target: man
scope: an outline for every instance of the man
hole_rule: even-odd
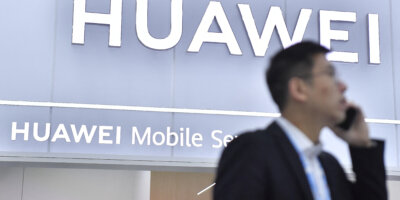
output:
[[[385,170],[383,160],[383,142],[370,140],[367,126],[361,108],[347,102],[344,95],[347,86],[336,77],[334,67],[327,61],[326,56],[329,50],[317,44],[310,42],[302,42],[281,51],[273,57],[266,75],[268,86],[274,101],[278,106],[282,116],[265,129],[243,134],[231,142],[224,151],[219,163],[214,191],[214,200],[361,200],[380,200],[387,199]],[[353,169],[356,176],[356,182],[350,182],[336,159],[330,154],[321,150],[321,145],[319,141],[320,132],[323,127],[330,127],[336,135],[348,143],[352,159]],[[357,111],[354,121],[348,131],[335,126],[346,118],[346,110],[351,107]]]

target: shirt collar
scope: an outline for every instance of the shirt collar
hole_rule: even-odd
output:
[[[322,148],[321,142],[316,145],[314,145],[312,141],[299,129],[294,125],[286,119],[282,117],[281,117],[276,119],[277,122],[281,127],[292,143],[297,149],[299,151],[307,156],[312,156],[310,157],[318,156],[320,152],[321,154]]]

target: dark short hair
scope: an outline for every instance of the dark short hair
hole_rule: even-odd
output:
[[[298,43],[286,49],[282,50],[273,56],[270,62],[270,66],[266,72],[266,81],[272,97],[275,102],[278,106],[280,111],[283,111],[286,105],[288,96],[288,83],[291,78],[296,77],[303,77],[311,74],[314,63],[313,57],[317,54],[325,54],[329,52],[329,50],[319,44],[308,41]]]

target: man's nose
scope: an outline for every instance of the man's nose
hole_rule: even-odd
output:
[[[338,87],[340,92],[343,93],[347,90],[347,86],[343,81],[339,80],[337,82]]]

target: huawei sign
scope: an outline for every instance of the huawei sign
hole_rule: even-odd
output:
[[[247,4],[237,4],[243,23],[255,56],[265,57],[273,31],[276,30],[280,38],[283,47],[285,48],[294,44],[302,40],[313,11],[312,9],[301,9],[298,17],[296,26],[293,33],[289,34],[281,8],[274,6],[270,7],[266,21],[260,36],[256,26],[250,6]],[[201,47],[204,42],[211,43],[224,43],[228,48],[231,55],[242,55],[242,51],[237,41],[221,3],[216,1],[210,1],[206,9],[199,25],[187,50],[189,52],[199,52]],[[113,46],[117,47],[121,46],[122,12],[122,0],[110,0],[110,13],[108,14],[86,12],[86,0],[74,0],[74,7],[72,41],[73,44],[84,44],[85,28],[85,23],[109,25],[109,46]],[[180,40],[182,35],[182,23],[183,15],[182,8],[183,0],[171,0],[171,26],[169,35],[164,38],[155,38],[150,35],[148,27],[148,0],[137,0],[136,21],[136,28],[137,36],[143,45],[149,48],[157,50],[164,50],[175,47]],[[356,12],[348,12],[319,10],[319,35],[320,43],[330,49],[332,40],[346,41],[349,40],[348,31],[344,30],[335,30],[331,29],[331,22],[356,22]],[[380,64],[379,18],[378,14],[368,14],[369,63],[374,64]],[[337,61],[353,63],[358,62],[358,53],[354,52],[332,51],[327,58],[331,61]],[[209,32],[209,29],[214,19],[220,28],[221,32]]]

